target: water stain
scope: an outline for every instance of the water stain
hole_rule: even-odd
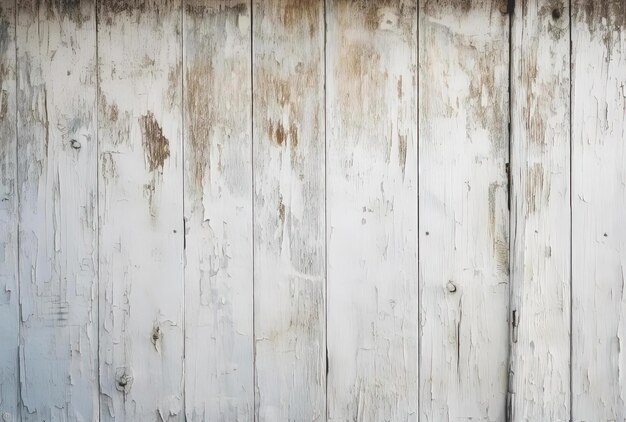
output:
[[[162,170],[165,160],[170,156],[169,141],[163,134],[161,126],[158,123],[153,113],[149,111],[146,115],[141,116],[139,119],[142,135],[142,142],[145,154],[146,162],[150,171],[154,171],[160,167]]]

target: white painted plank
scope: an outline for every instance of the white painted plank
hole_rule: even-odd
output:
[[[509,288],[508,235],[509,227],[507,162],[508,158],[508,126],[509,28],[506,3],[486,0],[471,3],[426,1],[421,3],[420,18],[419,136],[420,140],[420,319],[421,323],[420,388],[421,421],[456,420],[505,420],[508,365],[508,308]]]
[[[256,416],[259,421],[293,420],[306,421],[323,420],[325,415],[325,290],[324,188],[324,2],[315,0],[278,0],[270,2],[255,0],[253,4],[253,76],[254,254],[254,289]]]
[[[572,313],[572,368],[573,420],[624,420],[626,416],[626,386],[622,372],[626,362],[623,350],[626,333],[623,321],[626,316],[626,299],[624,295],[624,267],[626,263],[626,228],[623,211],[626,206],[626,3],[622,0],[596,2],[578,0],[572,3],[572,238]]]
[[[185,324],[186,328],[185,375],[186,415],[189,420],[242,421],[252,420],[254,411],[252,233],[251,46],[250,3],[242,0],[188,0],[185,5],[183,46],[184,50],[185,182],[186,245],[185,254]]]
[[[418,417],[418,348],[417,193],[417,2],[408,0],[377,2],[336,0],[327,2],[327,124],[328,312],[328,420],[416,421]]]
[[[0,417],[8,421],[18,420],[18,405],[19,381],[18,377],[19,315],[17,243],[18,233],[18,214],[16,138],[16,86],[15,73],[16,69],[15,20],[15,1],[5,1],[0,4],[0,340],[0,403]]]
[[[512,233],[511,268],[511,313],[510,420],[570,420],[570,254],[571,250],[570,199],[569,38],[568,3],[560,0],[533,0],[516,3],[512,27],[511,116],[511,229]]]
[[[96,100],[96,60],[95,1],[76,2],[32,1],[19,1],[17,19],[18,123],[19,249],[19,268],[21,313],[20,368],[22,420],[92,420],[98,416],[97,359],[97,185],[97,154],[95,114]]]
[[[123,2],[100,2],[98,12],[99,92],[98,103],[100,251],[100,332],[101,420],[184,420],[183,375],[184,329],[183,240],[182,69],[182,10],[180,1],[137,1]]]

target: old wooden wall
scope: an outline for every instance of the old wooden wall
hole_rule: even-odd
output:
[[[626,191],[626,0],[0,0],[0,419],[4,421],[202,421],[464,421],[598,421],[626,419],[625,339]]]

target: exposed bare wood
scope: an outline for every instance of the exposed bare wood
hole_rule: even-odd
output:
[[[506,163],[508,159],[508,97],[509,25],[505,1],[484,0],[470,3],[421,1],[420,18],[420,135],[420,317],[421,323],[420,390],[420,414],[423,421],[460,420],[505,420],[506,410],[508,344],[504,340],[508,334],[507,311],[509,288],[508,236],[509,224]]]
[[[511,111],[511,220],[512,241],[511,252],[511,306],[510,417],[514,420],[570,420],[570,234],[570,172],[569,65],[570,55],[568,2],[561,0],[516,1],[512,30]]]
[[[626,386],[622,372],[626,362],[623,350],[626,333],[623,322],[626,315],[626,299],[624,295],[624,267],[626,263],[626,227],[623,211],[626,207],[626,3],[620,0],[596,2],[579,0],[573,2],[572,19],[572,258],[573,317],[572,322],[572,420],[624,420],[626,416]]]
[[[328,393],[328,419],[333,421],[354,420],[418,420],[418,363],[417,181],[417,2],[406,0],[378,2],[335,0],[327,3],[327,143],[328,351],[329,366]]]
[[[20,346],[21,420],[93,420],[98,414],[97,355],[97,272],[98,256],[97,233],[97,207],[96,80],[95,1],[85,1],[77,3],[25,0],[19,2],[17,14],[17,111],[19,218],[19,268],[21,317]]]
[[[18,376],[19,318],[18,273],[18,221],[16,115],[16,85],[15,2],[5,1],[0,4],[0,340],[0,403],[0,416],[8,420],[18,420],[19,382]]]
[[[184,420],[183,373],[183,305],[184,299],[183,270],[183,169],[182,140],[182,19],[181,0],[145,2],[135,0],[128,2],[100,1],[98,12],[99,91],[98,96],[100,267],[100,328],[101,420]]]
[[[254,214],[254,305],[256,368],[256,415],[259,420],[323,420],[325,416],[325,300],[324,173],[324,3],[320,1],[279,0],[270,2],[255,0],[253,4],[253,64]]]
[[[253,339],[252,217],[251,46],[250,3],[245,1],[188,0],[185,5],[184,24],[185,206],[186,223],[185,276],[186,347],[185,356],[186,413],[188,420],[243,421],[252,420],[254,408]]]

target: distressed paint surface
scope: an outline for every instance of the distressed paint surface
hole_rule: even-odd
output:
[[[325,415],[325,304],[324,170],[324,3],[319,1],[280,0],[269,2],[256,0],[253,4],[253,111],[254,219],[254,285],[255,363],[255,411],[257,419],[263,421],[286,420],[312,421],[323,420]]]
[[[417,175],[417,2],[400,0],[377,2],[336,0],[327,2],[327,165],[328,331],[328,420],[376,420],[415,421],[418,417],[418,363]]]
[[[570,420],[570,254],[571,250],[570,197],[569,43],[568,2],[560,0],[535,0],[516,3],[512,28],[511,96],[511,236],[511,350],[509,383],[510,417],[514,420]]]
[[[185,312],[186,342],[185,355],[186,415],[189,420],[252,420],[254,411],[253,336],[252,215],[251,62],[251,19],[249,2],[239,1],[189,0],[185,3],[183,44],[184,48],[185,184],[186,245],[185,252]]]
[[[20,331],[20,372],[21,394],[20,409],[22,420],[90,420],[98,416],[97,359],[97,268],[98,258],[96,205],[97,191],[95,118],[96,92],[96,56],[94,2],[71,3],[47,1],[19,1],[17,15],[17,114],[19,217],[19,265],[21,326]]]
[[[509,291],[508,234],[508,208],[506,163],[508,159],[508,94],[509,26],[505,1],[493,2],[489,0],[470,3],[425,1],[420,3],[420,105],[419,109],[420,167],[420,319],[421,323],[420,386],[420,412],[422,421],[465,420],[501,421],[506,418],[508,343],[502,340],[508,337],[507,311]]]
[[[626,3],[571,0],[544,0],[509,1],[359,0],[82,0],[8,0],[0,2],[0,421],[157,420],[621,420],[626,418],[623,345],[624,288],[626,128]]]
[[[624,267],[626,263],[626,226],[623,213],[626,206],[626,3],[622,1],[590,2],[580,0],[573,2],[572,19],[572,270],[573,303],[572,336],[572,419],[577,421],[588,420],[624,420],[626,416],[626,384],[623,373],[626,363],[624,352],[626,301],[624,294]]]
[[[100,358],[101,420],[184,420],[183,376],[184,328],[183,241],[182,69],[182,10],[180,1],[131,2],[101,1],[98,6],[98,63],[99,81],[98,106],[100,258]]]
[[[0,417],[7,421],[18,420],[19,378],[18,358],[19,336],[18,257],[18,217],[16,119],[16,82],[15,3],[6,1],[0,4],[0,340],[0,403]]]

